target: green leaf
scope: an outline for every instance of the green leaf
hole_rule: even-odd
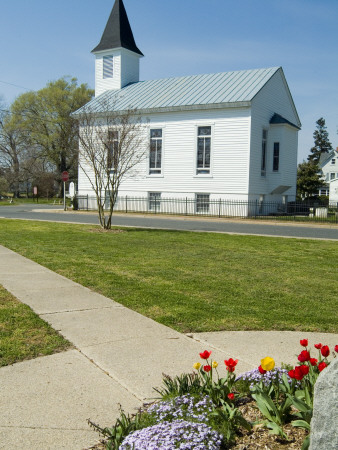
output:
[[[308,450],[310,445],[310,435],[308,435],[305,439],[301,448],[301,450]]]
[[[269,431],[270,434],[274,434],[279,435],[285,438],[287,438],[286,437],[285,433],[284,433],[282,428],[274,422],[268,422],[266,425],[266,427],[270,429],[272,431]]]
[[[289,394],[287,394],[290,399],[292,403],[298,410],[302,412],[307,413],[310,411],[312,411],[312,408],[306,403],[302,400],[294,396],[292,396]]]
[[[310,430],[310,424],[303,420],[296,420],[291,422],[293,426],[298,427],[304,428],[305,429]]]
[[[256,401],[258,407],[264,416],[268,419],[272,421],[276,421],[276,416],[278,416],[278,413],[275,406],[272,401],[266,394],[262,393],[258,394],[252,394],[252,396]]]

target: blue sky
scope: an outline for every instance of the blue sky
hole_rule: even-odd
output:
[[[299,162],[306,158],[312,145],[316,119],[325,117],[331,142],[335,148],[338,144],[338,0],[332,0],[154,0],[124,0],[137,45],[146,56],[141,61],[141,79],[147,79],[277,66],[283,67],[292,94],[303,126],[299,136]],[[113,5],[114,0],[0,0],[1,11],[0,20],[0,94],[7,103],[11,103],[17,95],[27,91],[23,88],[37,90],[45,86],[47,82],[68,75],[77,77],[79,81],[94,88],[94,56],[89,52],[98,44]],[[11,83],[22,87],[16,87],[5,83]]]

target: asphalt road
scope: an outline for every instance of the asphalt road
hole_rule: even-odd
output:
[[[172,217],[149,215],[117,214],[113,214],[113,226],[121,226],[177,230],[213,232],[252,235],[277,236],[299,238],[322,239],[338,240],[338,225],[304,225],[288,223],[283,224],[271,222],[271,223],[249,220],[238,220],[211,218]],[[9,206],[0,206],[0,218],[38,220],[58,222],[66,222],[88,224],[98,224],[98,218],[96,213],[63,211],[62,207],[51,205],[24,204],[17,206],[13,205]]]

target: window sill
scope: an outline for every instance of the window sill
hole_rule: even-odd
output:
[[[164,178],[164,175],[162,174],[150,174],[146,175],[146,178]]]

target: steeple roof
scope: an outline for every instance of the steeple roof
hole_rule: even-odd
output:
[[[132,31],[124,5],[122,0],[116,0],[106,26],[99,45],[92,50],[93,53],[101,51],[113,49],[121,47],[134,52],[142,56],[144,56],[136,45]]]

